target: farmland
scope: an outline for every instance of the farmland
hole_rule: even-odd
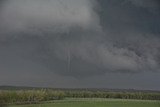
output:
[[[105,99],[97,98],[99,99],[91,98],[93,99],[89,98],[91,99],[86,98],[80,99],[75,98],[77,99],[70,98],[72,99],[66,99],[58,101],[55,101],[52,103],[35,104],[29,105],[14,105],[9,107],[160,107],[160,102],[158,101],[140,100],[129,100],[113,99]]]

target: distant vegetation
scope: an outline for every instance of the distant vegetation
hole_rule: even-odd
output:
[[[65,93],[62,91],[57,91],[45,90],[41,89],[43,90],[26,90],[10,91],[0,91],[0,103],[3,104],[23,104],[34,103],[38,103],[43,101],[58,100],[63,99],[65,97]]]
[[[124,92],[116,91],[107,91],[89,90],[67,90],[63,89],[59,90],[47,89],[35,89],[23,90],[17,89],[19,90],[1,90],[0,93],[0,104],[24,104],[39,103],[45,101],[60,100],[66,98],[109,98],[126,99],[132,99],[149,100],[160,100],[160,93],[158,92],[150,92],[130,91],[122,91]]]
[[[160,100],[160,93],[156,93],[142,92],[110,92],[94,91],[67,91],[69,92],[65,92],[65,97],[81,98],[110,98],[125,99],[133,99],[148,100]]]

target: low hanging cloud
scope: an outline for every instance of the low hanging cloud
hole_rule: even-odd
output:
[[[98,16],[95,15],[97,15],[93,9],[97,3],[93,0],[80,0],[82,1],[76,0],[44,0],[13,0],[9,0],[4,3],[2,10],[1,8],[1,18],[0,16],[1,22],[1,30],[2,28],[5,32],[6,29],[8,30],[6,32],[11,31],[15,33],[16,32],[20,32],[26,31],[34,33],[40,32],[37,30],[45,30],[49,32],[54,32],[62,33],[70,31],[71,29],[75,27],[79,27],[81,29],[98,29],[99,26],[100,28]]]
[[[118,23],[111,23],[107,20],[111,17],[105,17],[101,16],[103,7],[99,10],[97,10],[101,4],[95,0],[27,0],[7,0],[3,5],[0,12],[0,29],[1,47],[6,48],[6,50],[14,49],[13,52],[23,57],[25,62],[25,58],[29,59],[43,66],[48,68],[49,70],[61,75],[65,75],[77,77],[81,76],[100,75],[104,74],[108,72],[135,73],[147,71],[159,71],[160,59],[160,38],[155,34],[149,33],[145,34],[137,29],[137,25],[132,25],[134,29],[133,31],[130,31],[128,27],[127,22],[120,18],[117,19],[114,15],[115,10],[111,12],[113,16],[110,20]],[[128,19],[130,12],[125,14],[119,10],[119,17],[121,14],[124,18]],[[112,29],[106,27],[101,24],[106,22],[110,23]],[[127,21],[132,24],[136,18],[133,17],[134,18]],[[115,29],[121,29],[120,33],[111,33],[118,31]],[[124,26],[122,27],[117,25],[119,24]],[[148,6],[144,7],[148,9]],[[99,13],[96,11],[100,11]]]
[[[70,58],[72,67],[70,71],[67,72],[68,75],[74,75],[74,76],[79,73],[79,75],[94,75],[103,74],[107,72],[111,72],[114,73],[118,72],[125,73],[135,73],[152,71],[154,72],[159,71],[159,50],[160,46],[159,44],[159,40],[154,39],[150,39],[142,38],[139,40],[143,40],[143,43],[139,42],[137,43],[138,40],[133,40],[128,43],[125,44],[125,46],[119,46],[122,44],[114,44],[114,42],[108,43],[102,42],[94,42],[89,40],[77,41],[75,44],[75,40],[73,43],[68,43],[71,45],[67,45],[62,43],[57,43],[56,45],[58,48],[55,52],[58,58],[62,59],[68,63],[68,48],[70,52]],[[57,72],[64,74],[63,70],[61,71],[63,72],[59,71]],[[78,66],[74,63],[78,61]],[[94,68],[92,69],[89,68]]]

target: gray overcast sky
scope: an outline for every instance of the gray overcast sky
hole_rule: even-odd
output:
[[[160,19],[160,0],[1,0],[0,3],[0,85],[15,85],[49,87],[74,88],[120,88],[149,89],[160,90]]]

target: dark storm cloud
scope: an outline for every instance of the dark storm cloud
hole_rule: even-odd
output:
[[[160,13],[159,11],[160,7],[159,8],[160,2],[159,0],[127,0],[129,1],[136,6],[147,9],[148,11],[156,14],[157,12],[157,14]]]
[[[87,75],[101,74],[107,72],[130,72],[151,71],[155,71],[159,70],[159,40],[158,36],[150,31],[146,31],[145,24],[143,24],[147,22],[147,26],[152,26],[152,23],[157,23],[151,20],[154,20],[154,15],[148,13],[144,10],[139,12],[139,10],[134,5],[143,6],[146,10],[154,6],[148,6],[148,3],[144,3],[136,1],[106,1],[106,7],[102,7],[99,11],[100,14],[96,13],[95,9],[97,5],[96,5],[95,1],[86,0],[80,1],[75,1],[71,0],[65,1],[64,0],[60,1],[56,0],[52,1],[30,1],[16,0],[14,1],[9,1],[6,5],[2,10],[1,15],[1,38],[13,38],[13,42],[17,44],[16,40],[21,41],[25,41],[30,40],[27,42],[35,42],[40,47],[35,49],[35,51],[28,51],[28,53],[31,53],[31,58],[44,63],[44,64],[54,72],[66,75],[74,76]],[[101,17],[101,23],[108,26],[102,28],[99,21]],[[70,63],[72,67],[68,68],[68,63]],[[101,1],[99,5],[101,5],[104,1]],[[33,41],[34,38],[37,38],[37,40]],[[108,4],[112,4],[110,8]],[[131,4],[130,8],[127,7]],[[150,15],[150,18],[146,17]],[[111,24],[111,28],[109,25],[107,24]],[[141,29],[139,25],[142,27]],[[144,23],[142,21],[143,19]]]
[[[17,80],[12,74],[21,74],[25,78],[31,78],[30,80],[37,81],[43,78],[44,80],[52,82],[57,80],[58,81],[63,80],[62,84],[70,84],[75,81],[73,84],[85,84],[77,80],[74,78],[88,77],[85,79],[89,81],[101,78],[98,76],[107,75],[102,78],[108,78],[107,73],[120,73],[121,76],[129,74],[122,74],[125,73],[140,73],[147,72],[149,75],[149,72],[160,72],[160,16],[159,1],[155,0],[88,0],[17,0],[9,0],[5,1],[0,1],[0,54],[1,74],[3,74],[1,78],[8,74],[10,78]],[[35,75],[39,73],[39,77]],[[50,74],[52,76],[47,79]]]

